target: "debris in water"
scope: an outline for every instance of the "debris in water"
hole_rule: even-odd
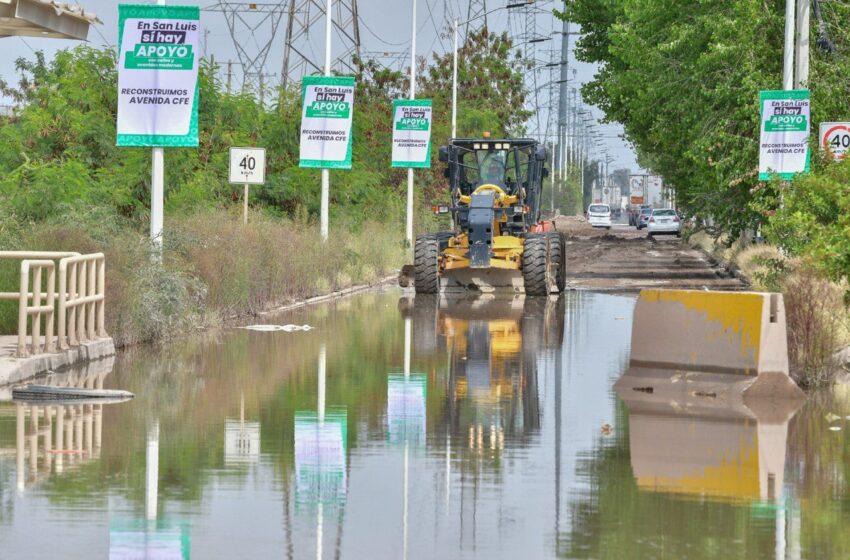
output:
[[[828,428],[832,431],[840,431],[841,429],[841,427],[839,426],[831,426]]]
[[[289,324],[285,325],[263,324],[259,324],[257,325],[251,325],[240,327],[242,329],[260,332],[280,332],[309,331],[315,328],[309,325],[299,325]]]
[[[833,413],[829,413],[825,417],[828,422],[833,422],[843,419],[839,416]]]
[[[105,401],[122,400],[133,398],[134,394],[128,391],[121,390],[97,389],[29,384],[24,386],[12,388],[12,394],[13,400],[47,400],[51,401],[64,400],[84,400],[101,399]]]

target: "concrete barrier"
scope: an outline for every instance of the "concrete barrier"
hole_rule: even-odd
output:
[[[679,398],[686,394],[697,394],[734,401],[742,396],[761,397],[802,398],[803,394],[789,375],[785,310],[781,294],[676,290],[642,290],[636,306],[633,323],[630,366],[616,385],[646,392],[664,392]]]

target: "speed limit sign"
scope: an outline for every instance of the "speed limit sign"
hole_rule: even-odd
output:
[[[820,137],[820,145],[822,149],[828,152],[836,159],[843,159],[850,148],[850,123],[844,122],[822,122],[819,127]]]
[[[230,147],[230,183],[241,184],[264,184],[265,180],[265,148]]]

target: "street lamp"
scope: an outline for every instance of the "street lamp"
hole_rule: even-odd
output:
[[[459,25],[465,25],[475,20],[500,10],[524,7],[534,3],[534,0],[527,0],[522,2],[514,2],[498,8],[495,8],[463,22],[459,22],[455,18],[453,28],[453,74],[452,97],[452,132],[451,137],[455,138],[457,134],[456,130],[457,126],[457,81],[458,31]]]

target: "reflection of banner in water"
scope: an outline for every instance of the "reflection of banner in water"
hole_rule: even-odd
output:
[[[412,374],[406,380],[403,374],[390,374],[388,381],[388,407],[387,411],[388,425],[388,435],[390,443],[402,443],[406,441],[412,444],[421,446],[425,444],[426,424],[427,377],[423,374]]]
[[[259,460],[260,444],[260,426],[259,422],[244,422],[234,419],[225,419],[225,465],[236,464],[255,463]]]
[[[343,408],[330,410],[325,413],[324,419],[321,423],[316,412],[298,411],[295,415],[295,458],[296,480],[296,503],[305,505],[324,504],[339,504],[345,501],[346,480],[347,410]]]
[[[109,560],[127,560],[141,558],[152,560],[188,560],[190,556],[191,541],[188,528],[182,525],[173,525],[160,522],[154,523],[130,521],[110,527],[109,536]]]

